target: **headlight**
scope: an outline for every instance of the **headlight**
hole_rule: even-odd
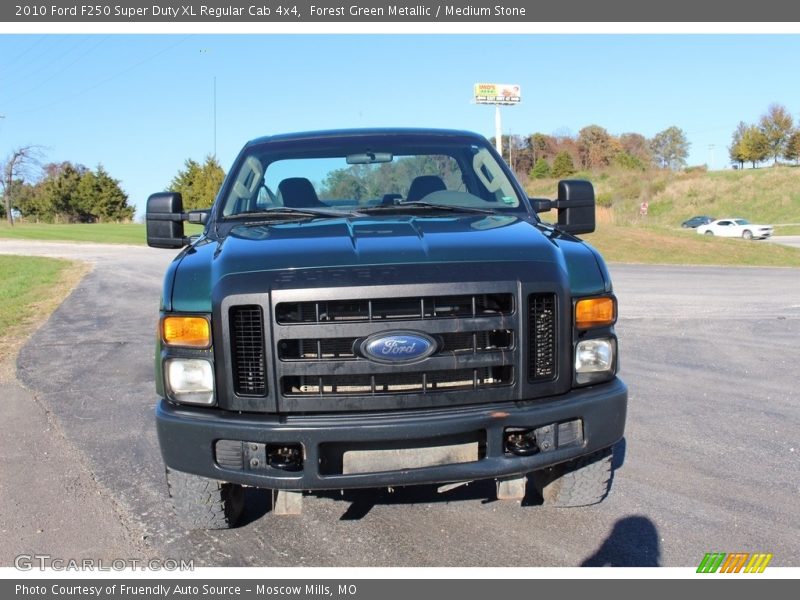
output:
[[[613,375],[615,358],[615,340],[611,338],[581,340],[577,345],[575,355],[576,384],[584,384],[602,381],[608,379]]]
[[[175,358],[166,360],[166,380],[168,396],[178,402],[191,404],[208,405],[214,404],[214,385],[213,368],[209,361],[201,359],[183,359]]]

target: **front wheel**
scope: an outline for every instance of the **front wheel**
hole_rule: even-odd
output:
[[[241,485],[224,482],[166,468],[166,476],[169,494],[176,517],[181,524],[188,529],[226,529],[234,526],[243,512],[244,504],[244,493]]]
[[[542,497],[545,505],[560,507],[581,507],[600,503],[609,493],[613,477],[613,448],[607,448],[583,457],[534,473],[532,478],[533,484]]]
[[[711,231],[709,230],[704,232],[704,235],[708,236],[712,236],[715,234]]]
[[[742,234],[743,239],[748,240],[752,240],[753,236],[752,232],[749,230],[745,230]]]

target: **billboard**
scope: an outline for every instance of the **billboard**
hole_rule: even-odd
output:
[[[520,102],[520,86],[511,84],[479,83],[474,84],[474,99],[476,103],[483,104],[515,104]]]

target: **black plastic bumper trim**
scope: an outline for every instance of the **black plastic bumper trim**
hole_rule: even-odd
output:
[[[506,402],[458,408],[385,413],[367,413],[281,417],[277,415],[249,415],[180,406],[161,400],[156,407],[157,430],[163,458],[169,468],[221,480],[266,488],[296,490],[319,490],[429,484],[483,479],[521,474],[537,470],[611,446],[622,438],[627,410],[627,388],[621,380],[615,379],[610,382],[579,390],[557,397],[520,402]],[[475,431],[486,431],[486,456],[476,462],[394,471],[323,476],[319,473],[320,444],[376,441],[381,442],[437,438],[445,442],[448,438]],[[304,471],[261,474],[222,468],[215,462],[214,444],[221,439],[274,444],[302,444],[305,454]],[[543,452],[530,456],[509,456],[503,450],[503,431],[509,427],[534,428],[574,419],[583,419],[584,445]]]

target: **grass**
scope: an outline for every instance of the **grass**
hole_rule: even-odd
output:
[[[611,206],[615,225],[637,225],[640,202],[645,200],[649,203],[648,223],[676,228],[683,221],[695,215],[708,215],[716,217],[741,217],[756,222],[776,225],[800,223],[800,167],[782,166],[751,169],[706,172],[702,170],[686,172],[612,170],[594,173],[581,173],[574,176],[589,179],[594,184],[599,205]],[[553,197],[556,193],[557,180],[531,180],[528,185],[529,194],[536,196]]]
[[[0,227],[0,237],[9,238],[43,240],[52,241],[56,240],[82,242],[135,244],[139,245],[145,243],[145,226],[140,224],[103,223],[87,224],[40,224],[18,223],[12,227],[5,221]]]
[[[583,238],[599,250],[608,262],[670,264],[737,265],[786,266],[800,267],[800,250],[758,241],[730,240],[700,236],[693,231],[680,229],[670,221],[649,215],[646,225],[637,220],[621,220],[614,206],[610,208],[599,206],[596,211],[598,231]],[[17,224],[13,229],[4,223],[0,228],[0,237],[10,237],[43,240],[65,240],[79,242],[126,243],[141,245],[145,243],[145,229],[143,224],[92,224],[80,225]],[[776,226],[776,235],[800,235],[800,225]],[[199,233],[199,226],[186,224],[186,233]],[[546,221],[553,221],[558,217],[554,213],[541,216]],[[791,222],[800,224],[800,215]]]
[[[580,237],[598,249],[607,262],[670,264],[724,265],[800,267],[800,250],[763,241],[750,241],[697,235],[694,230],[679,230],[656,226],[621,226],[599,223],[596,232]]]
[[[18,223],[11,227],[6,221],[0,225],[0,238],[29,239],[48,241],[61,241],[107,243],[143,245],[146,241],[145,224],[123,223],[67,224],[46,224]],[[188,236],[202,232],[201,226],[185,224],[185,231]]]
[[[13,360],[19,348],[30,333],[43,323],[69,293],[89,268],[87,265],[59,259],[5,255],[0,255],[0,280],[3,284],[0,288],[0,380],[13,375]]]

